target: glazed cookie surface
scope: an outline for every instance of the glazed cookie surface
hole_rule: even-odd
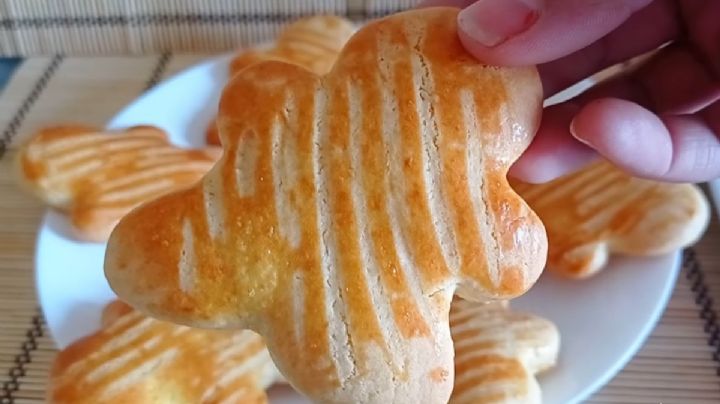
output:
[[[541,105],[541,86],[535,68],[499,68],[483,65],[465,51],[456,35],[457,8],[431,8],[400,13],[368,24],[350,39],[330,73],[322,77],[289,63],[262,62],[243,69],[225,88],[220,105],[218,124],[225,154],[200,185],[153,201],[125,217],[114,231],[106,253],[105,270],[112,288],[124,299],[159,318],[204,327],[249,327],[263,336],[278,367],[292,385],[317,402],[407,403],[445,403],[453,386],[453,350],[447,318],[454,293],[474,300],[507,299],[523,294],[536,280],[545,264],[546,236],[539,220],[506,181],[507,169],[529,144],[538,124]]]
[[[621,254],[635,256],[648,256],[668,253],[692,244],[703,234],[708,224],[710,212],[709,205],[701,190],[695,185],[689,184],[664,183],[632,177],[604,160],[590,165],[576,172],[547,183],[538,185],[513,182],[513,187],[539,216],[545,225],[548,236],[548,270],[572,278],[585,278],[604,268],[611,254]]]
[[[46,128],[35,134],[18,152],[18,176],[22,184],[46,204],[68,213],[75,236],[82,240],[100,242],[106,241],[115,225],[122,216],[141,203],[167,193],[190,186],[201,179],[209,171],[221,153],[217,147],[193,150],[180,148],[170,144],[164,131],[154,126],[135,126],[122,131],[108,131],[97,128],[79,125],[67,125]]]
[[[145,404],[165,402],[178,404],[215,403],[267,403],[265,388],[276,381],[279,376],[261,338],[251,331],[223,331],[194,329],[148,318],[122,302],[114,301],[104,309],[101,330],[72,344],[57,355],[51,373],[48,391],[48,402],[55,404],[70,403]]]

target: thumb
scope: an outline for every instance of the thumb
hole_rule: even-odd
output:
[[[459,36],[468,51],[484,62],[497,65],[531,65],[544,63],[565,56],[589,45],[615,29],[636,11],[649,4],[652,0],[606,1],[586,0],[477,0],[466,7],[458,16]]]

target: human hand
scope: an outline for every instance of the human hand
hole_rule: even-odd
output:
[[[701,182],[720,176],[720,23],[720,0],[429,0],[422,5],[446,5],[466,8],[459,14],[459,35],[467,50],[486,63],[500,65],[538,65],[546,98],[604,68],[657,48],[668,41],[672,41],[638,69],[603,83],[573,99],[544,109],[541,128],[532,144],[511,170],[512,175],[529,182],[544,182],[578,168],[599,154],[634,175],[669,181]]]

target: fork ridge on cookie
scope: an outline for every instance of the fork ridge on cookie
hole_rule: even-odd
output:
[[[120,297],[156,317],[190,325],[222,328],[247,327],[261,333],[280,371],[294,387],[318,402],[441,403],[449,399],[453,383],[453,353],[448,317],[454,293],[476,301],[513,298],[525,292],[536,280],[544,265],[547,244],[542,223],[507,183],[506,170],[529,144],[538,125],[542,94],[535,68],[499,68],[483,65],[466,52],[457,37],[457,8],[431,8],[400,13],[368,24],[351,37],[330,73],[322,77],[293,65],[276,62],[259,63],[242,70],[224,89],[217,122],[225,143],[223,157],[197,186],[157,199],[130,213],[119,223],[109,241],[105,263],[106,276]]]
[[[326,74],[333,65],[344,45],[356,29],[351,22],[341,17],[329,15],[318,15],[299,19],[284,27],[272,45],[266,48],[252,48],[243,50],[230,61],[229,70],[230,78],[243,69],[255,63],[272,60],[280,61],[297,65],[307,69],[317,74]],[[206,131],[206,140],[208,144],[217,145],[221,144],[215,120],[214,118]]]

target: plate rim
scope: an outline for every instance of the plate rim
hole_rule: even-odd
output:
[[[648,320],[637,335],[632,344],[628,345],[623,355],[611,366],[606,369],[595,381],[579,391],[577,395],[567,404],[576,404],[585,400],[605,386],[626,367],[639,352],[645,344],[659,323],[671,299],[680,274],[682,270],[682,250],[677,250],[668,254],[673,256],[673,265],[665,287],[662,291],[661,295]],[[561,350],[562,348],[562,334],[561,336]]]
[[[123,128],[123,126],[118,126],[116,121],[132,109],[134,105],[145,100],[147,98],[151,97],[156,93],[162,91],[163,87],[171,84],[179,79],[190,71],[205,66],[212,66],[221,63],[229,63],[235,53],[225,53],[213,56],[182,69],[161,80],[152,87],[143,92],[120,109],[104,123],[104,128],[108,130],[115,130]]]

